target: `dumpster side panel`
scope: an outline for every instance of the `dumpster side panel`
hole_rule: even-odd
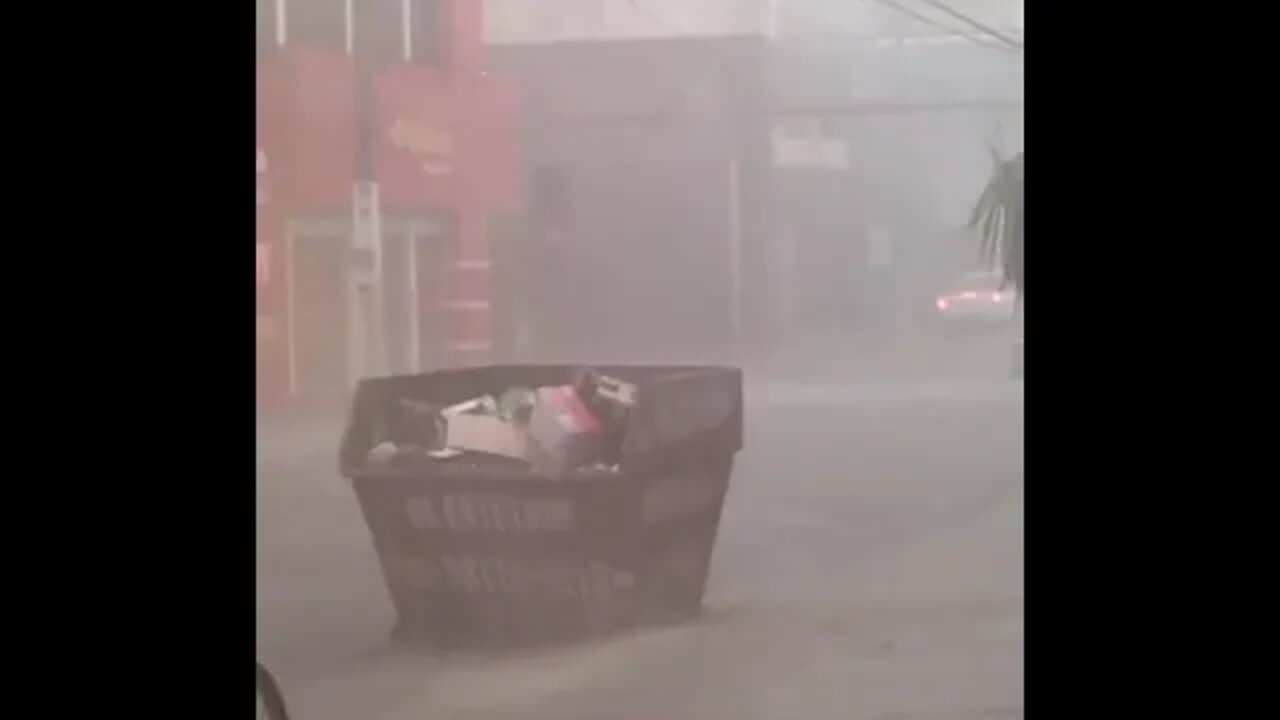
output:
[[[637,566],[639,570],[640,620],[657,621],[689,617],[700,612],[732,467],[732,455],[690,464],[681,464],[646,479],[642,500],[638,504],[641,528],[637,535]]]
[[[361,478],[355,488],[366,517],[404,635],[446,645],[520,644],[584,635],[613,628],[629,619],[635,586],[634,552],[625,520],[625,483],[617,476],[565,483],[528,477],[512,478],[447,476]]]

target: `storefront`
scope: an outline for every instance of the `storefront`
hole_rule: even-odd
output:
[[[516,202],[513,118],[516,107],[510,90],[478,67],[479,26],[470,15],[474,3],[445,0],[450,20],[435,29],[450,34],[450,54],[431,66],[415,63],[406,42],[406,62],[366,62],[351,52],[350,32],[344,48],[290,41],[280,32],[271,54],[258,58],[258,120],[257,264],[258,398],[264,409],[340,405],[359,377],[487,361],[491,343],[488,219]]]

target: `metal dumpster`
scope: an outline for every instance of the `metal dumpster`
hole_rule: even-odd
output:
[[[392,637],[450,647],[505,646],[561,640],[601,633],[636,623],[658,622],[695,615],[700,609],[734,457],[742,445],[742,375],[738,369],[706,366],[604,366],[597,370],[637,385],[639,392],[623,441],[618,470],[579,471],[554,479],[523,466],[457,461],[402,467],[369,465],[369,449],[396,433],[396,408],[405,400],[448,405],[515,386],[530,387],[569,383],[574,367],[554,365],[512,365],[446,370],[418,375],[368,379],[358,385],[340,453],[341,473],[351,480],[373,540],[398,618]]]

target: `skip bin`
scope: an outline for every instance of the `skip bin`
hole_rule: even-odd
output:
[[[636,624],[691,616],[699,612],[735,454],[742,448],[742,375],[735,368],[700,366],[604,366],[599,371],[637,385],[640,393],[624,435],[619,469],[580,471],[556,478],[540,475],[520,463],[500,464],[459,460],[403,466],[369,465],[368,451],[381,442],[395,439],[402,400],[448,405],[515,386],[531,387],[569,383],[575,367],[555,365],[509,365],[447,370],[417,375],[367,379],[358,384],[340,451],[340,471],[351,481],[373,541],[398,619],[392,637],[450,647],[507,646],[577,638]]]

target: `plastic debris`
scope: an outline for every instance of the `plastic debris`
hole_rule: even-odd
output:
[[[500,459],[506,466],[515,461],[539,473],[557,476],[573,471],[619,473],[622,441],[639,392],[635,385],[601,374],[589,367],[576,371],[569,384],[536,388],[515,386],[493,395],[485,395],[447,406],[411,399],[400,399],[401,415],[370,452],[367,461],[374,465],[426,463],[489,463]]]

